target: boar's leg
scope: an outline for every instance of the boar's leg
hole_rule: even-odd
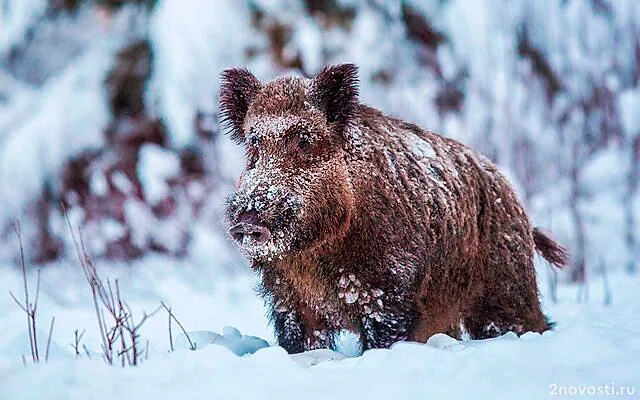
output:
[[[496,337],[511,331],[519,335],[529,331],[542,332],[551,328],[541,309],[535,288],[520,284],[514,284],[510,291],[502,293],[494,291],[487,295],[476,300],[475,304],[471,309],[464,321],[464,326],[473,339],[482,339]]]
[[[278,344],[284,348],[291,354],[319,348],[333,348],[335,332],[325,318],[299,299],[297,292],[291,284],[273,272],[265,272],[263,276],[262,284],[259,290],[267,306],[270,310],[271,320],[274,325],[275,334]]]
[[[325,319],[321,317],[304,303],[300,302],[290,307],[280,307],[272,311],[272,319],[274,322],[275,333],[278,344],[291,354],[316,349],[326,348],[333,349],[335,332],[330,328]]]
[[[370,308],[365,308],[361,316],[361,321],[360,330],[363,350],[375,348],[388,348],[394,343],[400,341],[407,340],[413,327],[416,323],[418,314],[416,308],[415,303],[411,301],[411,296],[405,296],[392,293],[385,293],[380,300],[381,307],[376,308],[374,303],[370,303]]]

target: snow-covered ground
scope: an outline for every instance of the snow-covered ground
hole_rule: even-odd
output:
[[[49,362],[37,365],[31,364],[25,316],[6,293],[10,290],[22,298],[22,279],[16,266],[0,267],[0,360],[0,399],[179,398],[385,398],[503,398],[538,399],[559,394],[573,394],[577,397],[636,388],[630,399],[640,395],[640,276],[615,275],[608,278],[611,305],[605,305],[605,285],[601,278],[590,281],[588,301],[580,303],[576,300],[582,288],[560,284],[556,305],[546,298],[545,310],[557,323],[556,330],[542,335],[530,333],[519,338],[511,334],[492,340],[459,342],[444,335],[435,335],[427,344],[399,343],[388,350],[372,350],[358,356],[356,337],[345,334],[340,350],[348,356],[323,350],[290,357],[282,348],[273,346],[240,357],[223,346],[201,343],[213,338],[240,353],[252,346],[260,347],[261,341],[247,337],[241,338],[228,325],[236,327],[245,335],[262,337],[273,344],[273,337],[260,301],[252,291],[256,280],[248,274],[222,277],[210,266],[150,257],[132,266],[98,265],[102,277],[118,278],[123,296],[139,319],[143,310],[152,311],[162,300],[170,307],[197,344],[198,350],[191,351],[174,323],[175,351],[169,352],[167,313],[160,312],[146,322],[142,329],[142,344],[149,340],[149,355],[139,367],[107,366],[99,356],[99,336],[89,290],[79,265],[72,263],[52,265],[42,270],[38,317],[40,341],[44,343],[51,316],[56,317]],[[75,329],[87,331],[82,341],[93,355],[76,359],[72,345]],[[547,270],[542,268],[539,273],[544,296]],[[31,286],[36,285],[33,273],[29,278]],[[22,355],[28,360],[24,367]]]

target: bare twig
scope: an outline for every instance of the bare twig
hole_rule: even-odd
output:
[[[38,362],[40,361],[37,337],[37,320],[36,318],[39,299],[40,287],[40,271],[38,268],[36,275],[36,289],[35,298],[33,303],[30,302],[29,289],[27,277],[26,267],[22,237],[20,225],[17,220],[14,224],[14,230],[18,239],[18,241],[20,252],[20,262],[23,281],[24,293],[25,291],[24,303],[21,303],[13,293],[9,290],[9,294],[12,299],[26,315],[30,348],[33,362]]]
[[[158,307],[151,312],[152,313],[145,313],[147,312],[143,311],[143,317],[140,322],[136,325],[135,324],[135,329],[138,330],[144,323],[148,319],[156,315],[162,308],[162,306],[158,306]]]
[[[29,311],[23,306],[11,291],[8,292],[10,296],[14,301],[24,312],[28,314]]]
[[[121,358],[122,367],[126,366],[125,365],[125,357],[130,366],[131,364],[131,360],[128,352],[125,352],[126,346],[125,338],[124,333],[124,327],[122,321],[122,317],[126,315],[121,299],[120,294],[119,283],[116,278],[115,283],[117,296],[118,318],[119,333],[121,341],[121,349],[124,353]],[[109,289],[111,297],[112,304],[115,311],[116,303],[113,297],[113,292],[112,292],[110,283],[108,282]]]
[[[122,297],[118,280],[114,280],[114,286],[108,278],[104,282],[100,279],[95,265],[85,249],[83,237],[80,231],[76,232],[73,228],[68,214],[63,205],[63,211],[71,234],[75,249],[86,279],[90,287],[102,342],[103,356],[107,364],[113,365],[114,357],[120,357],[121,367],[138,365],[141,360],[141,353],[138,341],[140,336],[139,331],[142,326],[147,320],[158,312],[163,307],[159,307],[150,314],[144,313],[140,321],[135,323],[132,312]],[[107,325],[107,318],[111,321]]]
[[[83,344],[83,348],[88,359],[91,360],[91,356],[86,346],[86,345]]]
[[[36,275],[36,289],[35,300],[33,305],[30,311],[30,317],[32,327],[33,337],[33,344],[35,352],[35,358],[39,363],[39,352],[37,340],[36,319],[36,313],[38,304],[40,288],[40,269],[38,269]]]
[[[168,330],[169,338],[170,350],[172,353],[175,349],[174,348],[172,334],[172,320],[171,309],[166,307],[163,302],[162,305],[167,310],[168,314]]]
[[[172,312],[170,308],[163,302],[161,302],[161,306],[166,310],[169,316],[169,318],[174,320],[180,328],[184,334],[188,341],[190,350],[196,350],[196,346],[195,344],[190,338],[187,332],[183,326],[180,322],[175,316]],[[173,351],[173,344],[171,334],[171,324],[169,324],[169,331],[170,339],[171,351]]]
[[[22,240],[21,229],[19,221],[15,221],[14,226],[14,230],[17,235],[20,253],[20,261],[21,269],[23,280],[25,299],[24,305],[21,305],[21,308],[26,311],[27,317],[28,330],[29,334],[30,348],[32,354],[32,358],[35,363],[36,359],[36,354],[34,348],[34,341],[32,329],[31,320],[29,296],[28,286],[26,274],[26,266],[25,261],[23,244]]]
[[[34,313],[37,309],[39,297],[40,287],[40,269],[37,269],[36,274],[36,292],[33,308]]]
[[[52,317],[48,335],[47,343],[45,355],[45,362],[48,362],[51,339],[55,321],[55,317]]]
[[[145,322],[159,312],[163,308],[160,306],[150,313],[143,312],[143,316],[138,324],[134,323],[133,317],[126,319],[124,325],[125,330],[128,332],[131,344],[132,360],[132,365],[138,365],[140,358],[141,354],[140,350],[138,346],[139,334],[139,330]],[[126,303],[123,303],[128,311],[128,315],[132,316],[132,313],[129,307]]]
[[[62,209],[71,234],[75,250],[86,279],[90,287],[93,301],[94,309],[98,323],[102,343],[103,355],[107,363],[111,365],[113,362],[111,347],[107,338],[106,325],[104,321],[104,314],[100,309],[98,299],[102,288],[97,277],[97,272],[91,260],[86,253],[83,246],[78,239],[72,225],[66,208],[62,204]]]
[[[121,350],[116,354],[119,356],[123,356],[129,352],[133,348],[131,347],[125,347],[125,348]]]
[[[80,355],[80,348],[79,350],[80,342],[85,333],[84,329],[80,334],[77,328],[74,332],[74,343],[70,344],[74,349],[75,354],[77,359]]]

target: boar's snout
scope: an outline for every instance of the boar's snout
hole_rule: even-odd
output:
[[[229,233],[236,242],[243,247],[246,247],[254,245],[262,245],[268,242],[271,237],[271,232],[263,225],[259,222],[256,211],[248,211],[240,214],[236,223],[229,229]]]

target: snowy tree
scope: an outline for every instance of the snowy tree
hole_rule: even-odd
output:
[[[551,228],[559,241],[567,245],[574,257],[570,279],[583,280],[588,268],[600,262],[636,271],[640,250],[639,129],[638,121],[640,65],[640,6],[632,0],[553,0],[508,2],[497,0],[428,2],[404,0],[375,1],[329,0],[264,0],[207,2],[202,0],[112,1],[1,0],[0,9],[0,173],[3,192],[0,235],[8,236],[13,219],[27,219],[25,233],[42,251],[39,262],[67,255],[69,248],[57,203],[63,199],[88,235],[106,239],[94,248],[101,256],[128,258],[155,251],[187,256],[197,220],[224,242],[221,214],[223,193],[231,188],[243,163],[241,153],[222,135],[217,116],[217,94],[220,70],[233,66],[247,66],[262,80],[283,74],[315,75],[324,64],[348,61],[360,65],[361,101],[469,144],[501,165],[532,213],[533,223]],[[0,255],[15,257],[15,250],[2,245]],[[153,237],[174,227],[171,235]],[[101,203],[120,205],[109,211]]]

